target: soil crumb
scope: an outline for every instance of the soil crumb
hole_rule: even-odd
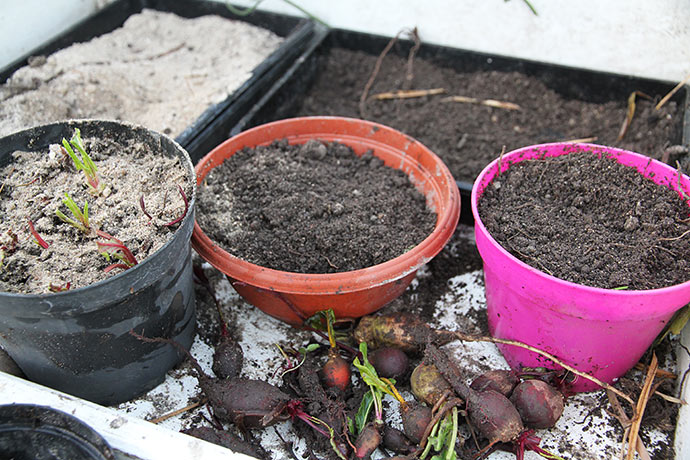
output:
[[[198,215],[199,223],[210,238],[234,256],[258,265],[289,272],[308,273],[335,273],[365,268],[393,259],[418,244],[433,231],[437,215],[427,208],[425,197],[416,190],[405,173],[387,166],[370,151],[359,157],[348,147],[339,143],[324,143],[313,140],[299,146],[291,146],[285,141],[278,141],[269,146],[241,150],[211,171],[200,188]]]

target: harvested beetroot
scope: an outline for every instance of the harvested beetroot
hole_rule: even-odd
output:
[[[432,419],[432,411],[430,407],[419,404],[412,404],[408,403],[401,406],[401,416],[405,435],[415,444],[420,444],[426,429]]]
[[[382,441],[382,437],[379,428],[380,424],[375,421],[366,425],[355,440],[355,458],[365,460],[369,459],[371,455],[378,447]]]
[[[409,454],[416,451],[416,447],[403,432],[395,428],[386,425],[383,430],[382,445],[389,451],[399,454]]]
[[[234,434],[227,431],[221,430],[211,427],[203,426],[205,427],[196,427],[183,430],[182,433],[198,438],[229,449],[233,451],[257,458],[265,457],[265,453],[261,447],[250,442],[243,440]]]
[[[510,400],[500,393],[493,390],[477,391],[462,383],[462,374],[453,361],[443,352],[430,343],[425,350],[425,355],[433,364],[458,395],[465,400],[468,414],[475,428],[489,440],[489,446],[499,442],[511,442],[516,440],[524,429],[519,413]]]
[[[216,294],[215,290],[207,278],[203,269],[200,265],[194,263],[193,268],[194,281],[205,288],[214,301],[220,322],[221,334],[219,342],[216,346],[213,357],[212,370],[217,377],[222,379],[238,377],[242,369],[244,358],[244,354],[242,349],[237,342],[231,335],[226,322],[223,316],[221,305]]]
[[[528,427],[537,429],[541,429],[553,427],[561,416],[564,409],[564,397],[560,392],[546,382],[539,380],[525,380],[516,387],[510,399],[518,411],[524,424]]]
[[[524,429],[519,413],[510,400],[500,393],[492,390],[477,391],[471,390],[465,395],[460,395],[467,401],[467,410],[474,427],[492,444],[499,442],[508,442],[515,441]]]
[[[485,390],[493,390],[498,392],[509,398],[514,389],[520,381],[513,371],[500,369],[501,370],[490,370],[476,378],[471,384],[470,387],[474,390],[480,391]]]
[[[420,352],[427,343],[441,345],[456,339],[456,335],[450,331],[436,330],[415,316],[407,313],[391,313],[377,316],[366,316],[361,318],[354,332],[354,338],[359,342],[365,342],[373,348],[391,347],[398,348],[405,352],[411,353]]]
[[[221,340],[214,350],[212,369],[217,378],[224,379],[238,377],[242,369],[244,357],[243,350],[235,340],[226,334],[221,336]]]
[[[451,386],[434,364],[428,364],[422,361],[413,371],[410,380],[411,389],[416,399],[433,407],[445,393],[451,390]]]
[[[388,347],[385,347],[374,350],[369,353],[369,360],[376,370],[380,377],[391,378],[398,378],[404,375],[407,371],[409,367],[409,359],[405,353],[399,348]]]
[[[264,427],[289,418],[284,411],[291,398],[275,386],[260,380],[236,378],[222,380],[218,379],[200,379],[199,383],[203,392],[207,397],[216,417],[222,420],[230,421],[241,427],[252,428]]]
[[[275,386],[263,381],[243,378],[220,379],[211,377],[205,373],[192,354],[176,341],[163,338],[148,338],[134,332],[130,331],[133,336],[145,342],[165,343],[173,346],[187,356],[196,372],[199,385],[213,410],[215,416],[221,420],[233,422],[240,428],[253,428],[264,427],[281,420],[285,420],[290,417],[285,411],[291,398]]]

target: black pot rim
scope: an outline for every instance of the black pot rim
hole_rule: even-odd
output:
[[[39,125],[9,134],[0,138],[0,140],[14,137],[23,136],[38,130],[46,130],[58,126],[74,124],[80,126],[87,124],[95,124],[121,126],[134,130],[140,130],[165,139],[173,144],[184,160],[183,165],[189,174],[188,179],[192,187],[192,195],[188,198],[189,206],[187,214],[180,223],[176,233],[186,226],[190,226],[190,238],[193,224],[197,189],[194,166],[188,153],[176,140],[164,134],[134,123],[124,121],[84,118],[86,119],[72,119],[51,123]],[[39,301],[49,298],[56,298],[68,296],[78,296],[82,293],[93,288],[106,288],[111,285],[120,284],[133,284],[138,278],[138,267],[147,267],[153,257],[164,250],[172,243],[172,235],[167,242],[134,267],[105,279],[86,286],[54,293],[32,294],[14,293],[0,291],[0,298],[22,299],[29,300],[35,299]],[[27,150],[36,151],[42,149],[43,145],[27,146]]]

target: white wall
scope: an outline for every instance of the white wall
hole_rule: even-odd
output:
[[[522,0],[304,0],[292,0],[332,26],[392,36],[402,29],[417,26],[422,40],[426,42],[611,72],[678,82],[690,73],[690,0],[530,0],[539,15],[534,15]],[[0,62],[1,68],[112,0],[0,0]],[[300,11],[283,0],[264,0],[259,8],[295,15]],[[253,5],[256,0],[233,0],[236,4]]]
[[[326,0],[292,0],[332,26],[393,36],[401,29],[417,26],[422,40],[431,43],[580,67],[678,82],[690,73],[690,0],[530,0],[539,15],[534,15],[522,0]],[[299,14],[298,10],[281,0],[264,0],[259,8],[290,14]],[[237,4],[252,5],[255,0],[234,0]]]
[[[51,39],[82,19],[91,14],[109,0],[0,0],[0,55],[0,69],[8,64],[28,53],[33,49]]]

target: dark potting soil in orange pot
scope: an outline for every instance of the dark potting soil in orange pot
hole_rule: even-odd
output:
[[[255,127],[229,139],[204,157],[196,168],[198,185],[204,190],[209,175],[225,161],[248,147],[267,146],[279,139],[297,147],[296,155],[289,165],[273,155],[263,159],[269,164],[264,166],[276,180],[273,193],[263,181],[266,175],[253,171],[244,187],[265,194],[259,205],[247,206],[240,202],[248,200],[249,190],[233,197],[229,192],[231,184],[219,182],[220,194],[202,199],[192,239],[192,246],[205,260],[228,276],[233,286],[248,302],[269,314],[292,324],[299,324],[318,311],[333,308],[337,317],[353,318],[372,313],[400,295],[412,281],[417,270],[431,260],[445,245],[455,231],[460,211],[459,193],[454,179],[440,159],[416,140],[386,126],[361,120],[338,117],[307,117],[279,121]],[[229,217],[216,236],[220,242],[235,232],[267,232],[265,237],[244,260],[207,235],[204,215],[224,201],[246,207],[250,215]],[[292,169],[314,162],[327,161],[319,172],[311,171],[291,186],[286,179],[292,176]],[[279,269],[256,263],[258,250],[271,257],[260,261]],[[279,197],[292,187],[301,198]],[[291,219],[293,227],[287,230],[282,226]],[[233,187],[241,180],[232,176]]]
[[[201,190],[199,223],[208,235],[233,255],[249,262],[276,270],[300,273],[335,273],[360,269],[393,259],[419,243],[433,230],[436,216],[426,205],[424,196],[417,191],[403,172],[384,166],[383,161],[369,153],[359,157],[346,145],[312,140],[302,145],[290,145],[284,140],[266,146],[242,149],[208,174]]]

